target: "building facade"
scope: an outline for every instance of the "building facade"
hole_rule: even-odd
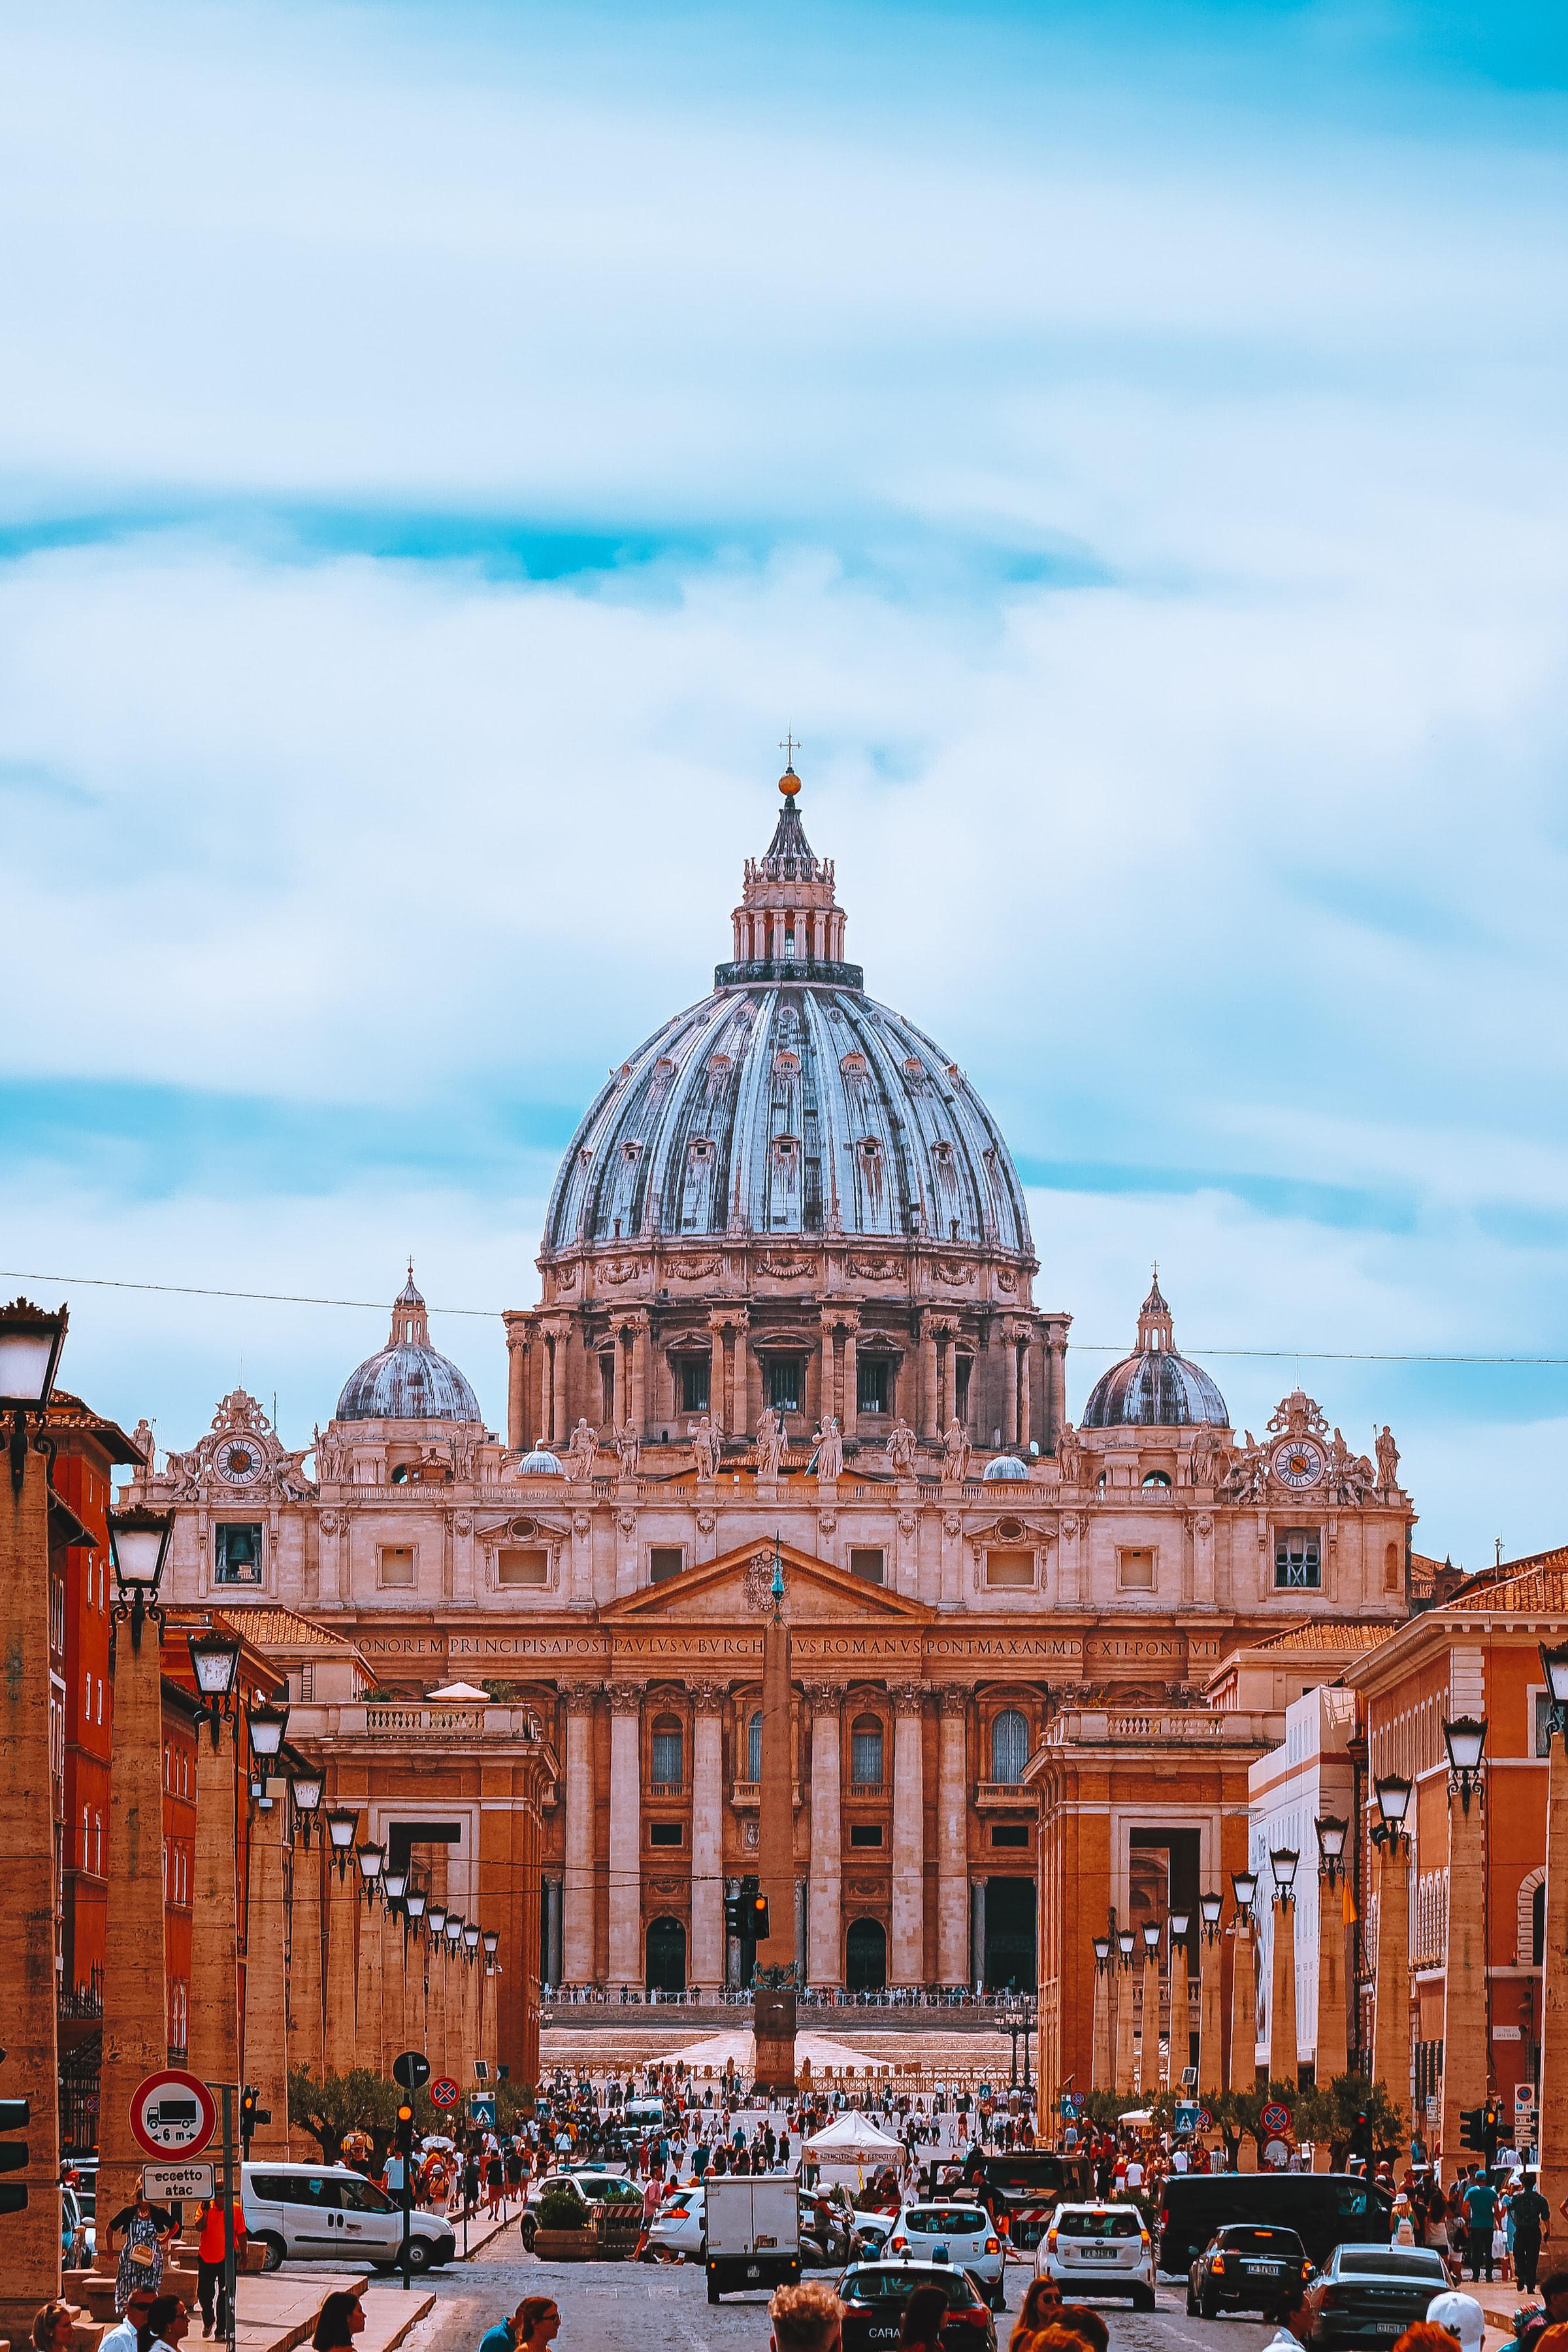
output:
[[[1278,1724],[1228,1727],[1225,1768],[1188,1780],[1200,1694],[1231,1655],[1286,1625],[1403,1621],[1412,1511],[1386,1431],[1375,1461],[1354,1454],[1309,1397],[1286,1397],[1260,1441],[1236,1435],[1215,1382],[1176,1350],[1171,1308],[1155,1282],[1127,1358],[1096,1381],[1076,1427],[1068,1414],[1068,1315],[1034,1304],[1036,1261],[1023,1192],[1003,1137],[955,1060],[868,993],[846,947],[833,871],[808,845],[790,772],[770,847],[747,865],[731,945],[710,994],[658,1030],[610,1076],[561,1161],[539,1254],[540,1304],[507,1314],[508,1430],[490,1433],[466,1376],[434,1347],[413,1274],[393,1305],[387,1347],[350,1374],[328,1426],[291,1451],[244,1393],[225,1399],[206,1436],[145,1482],[179,1513],[168,1579],[182,1603],[282,1608],[344,1637],[374,1681],[331,1694],[292,1665],[289,1740],[322,1755],[387,1845],[423,1857],[465,1906],[507,1897],[503,1964],[532,1947],[550,1984],[713,1989],[744,1980],[751,1955],[724,1937],[724,1892],[756,1864],[760,1738],[761,1597],[782,1560],[794,1662],[796,1942],[813,1987],[1031,1985],[1037,1968],[1038,1804],[1022,1774],[1048,1735],[1076,1752],[1097,1720],[1123,1760],[1092,1902],[1133,1881],[1167,1909],[1178,1868],[1205,1874],[1246,1850],[1247,1768],[1279,1737]],[[1090,1916],[1086,1863],[1061,1866],[1058,1925]]]

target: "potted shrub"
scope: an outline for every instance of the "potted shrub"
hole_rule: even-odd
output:
[[[591,2255],[588,2207],[575,2190],[561,2183],[548,2189],[540,2199],[532,2249],[542,2260],[583,2261]]]

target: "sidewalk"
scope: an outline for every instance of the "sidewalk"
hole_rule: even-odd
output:
[[[422,2287],[405,2294],[399,2286],[370,2285],[363,2273],[319,2272],[308,2276],[281,2273],[241,2278],[236,2308],[236,2352],[294,2352],[294,2347],[308,2343],[325,2296],[337,2289],[356,2292],[365,2311],[366,2327],[356,2339],[356,2352],[393,2352],[413,2325],[432,2308],[434,2297]]]

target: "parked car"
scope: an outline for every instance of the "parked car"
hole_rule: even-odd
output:
[[[1155,2273],[1153,2242],[1137,2207],[1124,2203],[1061,2203],[1051,2217],[1037,2252],[1037,2275],[1052,2275],[1061,2284],[1064,2297],[1081,2299],[1107,2296],[1127,2297],[1137,2311],[1152,2311],[1155,2306]]]
[[[331,2259],[347,2267],[361,2263],[388,2272],[400,2261],[402,2241],[402,2209],[378,2187],[349,2168],[261,2161],[241,2164],[241,2188],[245,2226],[251,2242],[262,2246],[265,2270],[275,2271],[287,2260]],[[410,2267],[418,2273],[454,2260],[457,2251],[454,2231],[444,2217],[415,2210],[410,2217]]]
[[[839,2280],[837,2292],[842,2306],[841,2352],[879,2352],[898,2343],[904,2310],[913,2291],[921,2284],[940,2284],[949,2305],[941,2331],[942,2352],[996,2352],[995,2324],[986,2287],[960,2267],[900,2258],[852,2265]]]
[[[931,2262],[948,2262],[969,2272],[986,2285],[993,2310],[1005,2307],[1003,2244],[988,2214],[976,2204],[944,2200],[927,2200],[906,2204],[900,2211],[884,2248],[888,2256],[908,2254],[912,2259]]]
[[[667,2193],[659,2210],[646,2226],[637,2249],[637,2258],[648,2262],[700,2262],[704,2252],[706,2193],[701,2184],[685,2184]]]
[[[1313,2267],[1295,2231],[1241,2223],[1227,2225],[1218,2231],[1188,2272],[1186,2315],[1213,2319],[1221,2310],[1271,2310],[1287,2283],[1311,2278]]]
[[[587,2208],[595,2205],[624,2207],[631,2204],[641,2211],[643,2193],[624,2173],[584,2165],[540,2176],[530,2184],[519,2222],[519,2234],[526,2248],[531,2252],[538,2225],[538,2208],[547,2191],[563,2186]]]
[[[854,2240],[852,2253],[854,2260],[873,2260],[883,2253],[897,2217],[857,2209],[854,2219]]]
[[[1294,2229],[1312,2263],[1322,2266],[1340,2242],[1363,2244],[1392,2237],[1392,2196],[1360,2175],[1341,2172],[1170,2175],[1161,2190],[1157,2254],[1159,2273],[1181,2280],[1219,2227],[1240,2222]]]
[[[1311,2344],[1330,2352],[1330,2347],[1387,2345],[1415,2321],[1424,2319],[1432,2298],[1451,2285],[1443,2255],[1435,2249],[1375,2243],[1339,2245],[1306,2291],[1312,2323]]]

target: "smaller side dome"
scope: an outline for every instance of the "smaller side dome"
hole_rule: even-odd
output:
[[[481,1423],[482,1414],[475,1391],[461,1370],[430,1344],[426,1305],[414,1283],[410,1262],[407,1281],[393,1304],[388,1346],[358,1366],[344,1385],[334,1414],[338,1421],[428,1421]]]
[[[1152,1287],[1140,1311],[1134,1351],[1103,1374],[1090,1393],[1080,1426],[1084,1430],[1149,1426],[1175,1427],[1196,1426],[1229,1427],[1228,1409],[1215,1382],[1201,1367],[1181,1356],[1174,1347],[1172,1312],[1158,1286],[1156,1267]]]
[[[983,1483],[1004,1483],[1019,1482],[1028,1483],[1030,1475],[1027,1466],[1014,1455],[1005,1454],[995,1456],[986,1466],[982,1474]]]
[[[565,1474],[561,1462],[540,1439],[518,1464],[518,1475],[533,1476],[543,1475],[564,1477]]]

